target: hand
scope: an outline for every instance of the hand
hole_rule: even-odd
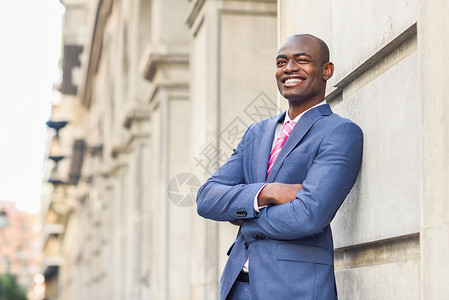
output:
[[[243,220],[237,220],[235,221],[229,221],[230,223],[236,226],[242,226],[243,224]]]
[[[279,183],[275,182],[266,185],[259,194],[258,199],[258,206],[265,206],[271,204],[277,205],[286,203],[296,199],[296,195],[302,188],[302,184],[291,184]]]

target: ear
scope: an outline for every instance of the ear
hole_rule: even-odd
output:
[[[323,64],[323,78],[326,82],[328,80],[332,77],[334,70],[334,64],[332,62],[328,62]]]

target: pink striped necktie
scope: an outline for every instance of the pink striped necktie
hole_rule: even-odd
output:
[[[279,136],[277,139],[275,144],[270,154],[270,158],[268,166],[267,175],[266,174],[267,178],[269,174],[274,163],[287,139],[289,135],[293,129],[296,123],[297,122],[289,121],[284,124]]]

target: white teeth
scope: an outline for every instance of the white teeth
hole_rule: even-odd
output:
[[[299,78],[289,78],[291,79],[287,79],[285,82],[285,83],[289,83],[300,82],[303,80]]]

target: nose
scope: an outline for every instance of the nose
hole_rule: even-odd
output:
[[[285,66],[284,71],[286,73],[291,73],[298,70],[298,67],[295,61],[290,59]]]

